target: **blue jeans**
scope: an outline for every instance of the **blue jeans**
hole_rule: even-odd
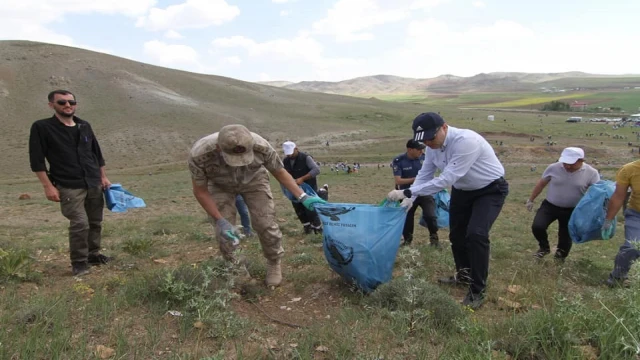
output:
[[[242,196],[243,195],[236,195],[236,206],[241,222],[245,235],[251,235],[251,223],[247,206]]]
[[[621,247],[615,259],[614,268],[610,275],[610,279],[626,279],[632,264],[640,255],[640,213],[628,207],[624,213],[625,219],[625,241]]]

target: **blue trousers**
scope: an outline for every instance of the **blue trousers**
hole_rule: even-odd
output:
[[[625,241],[620,248],[614,262],[614,268],[610,275],[610,278],[615,279],[626,279],[632,264],[640,255],[640,212],[627,208],[624,213],[625,219]]]
[[[236,199],[236,206],[241,222],[245,235],[251,235],[251,223],[247,206],[242,195],[237,194]]]

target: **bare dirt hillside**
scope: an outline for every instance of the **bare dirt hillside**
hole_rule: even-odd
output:
[[[618,76],[589,74],[580,72],[546,73],[493,72],[495,73],[483,73],[468,77],[461,77],[450,75],[442,75],[434,78],[418,79],[384,75],[367,76],[336,82],[304,81],[283,86],[286,88],[298,90],[350,95],[402,94],[413,93],[436,93],[489,92],[536,91],[541,87],[576,87],[603,90],[640,86],[640,75]]]
[[[225,77],[199,74],[162,68],[104,54],[70,47],[23,41],[0,41],[0,122],[3,130],[0,136],[0,179],[14,179],[32,176],[28,164],[27,147],[29,128],[34,120],[52,116],[46,98],[49,91],[60,88],[74,92],[79,103],[77,115],[91,122],[106,155],[108,167],[119,169],[174,162],[185,160],[187,151],[196,139],[216,131],[225,124],[240,123],[268,138],[275,145],[287,139],[304,139],[309,142],[321,138],[362,130],[361,139],[369,139],[379,126],[376,122],[412,118],[416,112],[401,104],[385,103],[381,101],[298,91],[240,81]],[[360,140],[355,136],[350,136],[347,140]]]

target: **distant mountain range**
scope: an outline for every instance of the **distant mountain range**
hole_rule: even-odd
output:
[[[381,94],[438,93],[491,92],[536,91],[545,88],[577,88],[605,90],[622,89],[626,87],[635,87],[640,86],[640,75],[602,75],[579,72],[546,73],[495,72],[493,73],[483,73],[469,77],[462,77],[451,75],[443,75],[433,78],[422,79],[401,77],[389,75],[378,75],[361,77],[336,82],[306,81],[295,83],[284,81],[278,81],[260,82],[262,84],[296,90],[337,94],[363,96]]]

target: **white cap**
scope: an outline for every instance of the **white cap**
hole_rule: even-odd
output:
[[[575,147],[568,147],[563,150],[559,159],[559,163],[560,162],[567,164],[575,164],[578,160],[583,159],[584,159],[584,152],[581,148]]]
[[[283,150],[285,155],[289,155],[293,154],[295,147],[296,149],[296,145],[294,142],[288,141],[283,143]]]

